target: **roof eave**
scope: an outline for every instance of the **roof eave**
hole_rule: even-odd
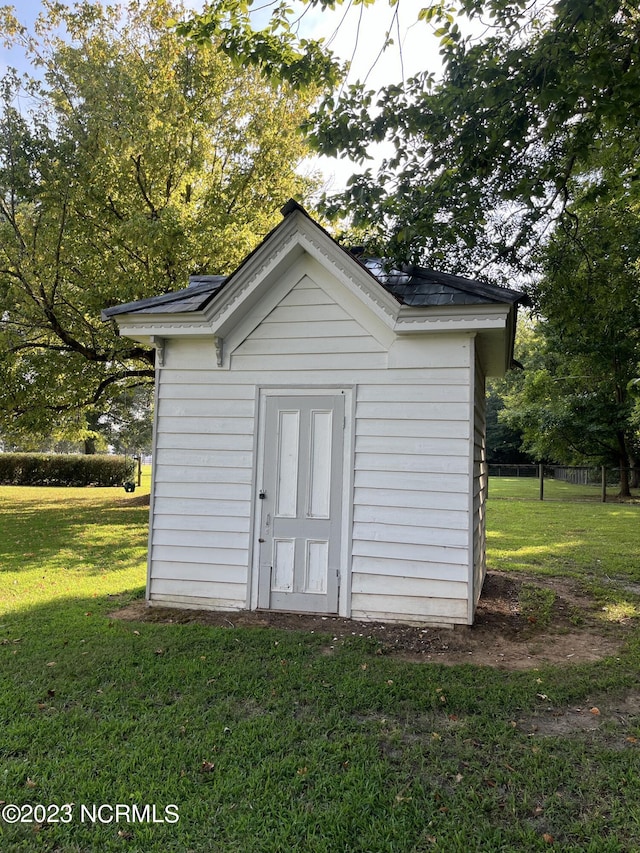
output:
[[[478,304],[415,307],[411,306],[402,306],[398,314],[394,328],[395,333],[401,334],[437,331],[475,331],[499,329],[505,328],[509,315],[514,310],[512,304],[499,304],[484,303]]]
[[[145,314],[140,312],[118,316],[117,322],[120,335],[148,343],[151,337],[155,336],[162,337],[192,337],[213,336],[211,326],[201,312],[166,314]]]

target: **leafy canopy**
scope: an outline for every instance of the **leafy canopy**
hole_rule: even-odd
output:
[[[606,202],[583,188],[581,198],[569,208],[544,250],[541,260],[544,274],[535,285],[534,295],[541,317],[534,336],[528,337],[528,351],[524,352],[525,373],[505,395],[506,405],[504,416],[509,424],[523,433],[525,446],[536,458],[575,464],[586,462],[630,466],[637,460],[640,449],[638,390],[635,382],[640,366],[640,205],[623,198]]]
[[[637,116],[640,105],[640,15],[636,4],[618,0],[563,0],[531,6],[523,0],[482,3],[466,0],[459,4],[459,12],[475,20],[488,13],[491,23],[484,37],[464,36],[451,10],[437,9],[444,72],[439,82],[427,70],[401,85],[388,86],[375,95],[356,84],[342,100],[326,99],[309,125],[318,148],[365,162],[371,142],[387,140],[394,148],[379,168],[353,178],[348,192],[355,222],[369,227],[374,238],[395,254],[420,259],[424,256],[462,271],[477,272],[497,261],[516,269],[528,268],[530,252],[572,199],[572,176],[599,168],[612,159],[626,164],[619,178],[631,184],[635,178],[640,138]],[[328,200],[330,209],[337,213],[345,199]]]
[[[531,346],[530,372],[508,397],[512,425],[524,433],[527,449],[540,458],[573,461],[587,458],[627,464],[638,453],[638,376],[640,372],[638,247],[640,125],[640,10],[635,0],[438,0],[420,11],[417,18],[439,38],[443,71],[439,78],[428,68],[403,82],[392,81],[376,93],[359,81],[337,93],[328,92],[304,125],[315,149],[329,156],[348,157],[365,170],[352,177],[345,193],[323,199],[326,213],[341,220],[373,250],[384,255],[474,275],[491,274],[506,281],[529,274],[533,301],[542,320]],[[244,53],[242,58],[278,74],[273,58]],[[379,165],[371,164],[373,145],[384,142],[391,151]],[[280,4],[274,22],[291,11]],[[216,10],[229,8],[228,0],[217,0]],[[279,72],[286,78],[289,68],[282,62]]]
[[[9,71],[0,88],[0,432],[15,441],[22,435],[82,435],[89,419],[95,425],[126,388],[153,380],[154,353],[117,335],[112,327],[100,321],[101,308],[185,287],[189,273],[231,271],[279,219],[278,209],[288,197],[304,195],[309,183],[295,171],[307,150],[298,130],[313,93],[266,81],[258,71],[237,66],[213,45],[196,47],[170,29],[168,22],[185,11],[164,0],[147,0],[118,7],[84,1],[72,8],[47,1],[32,33],[20,24],[10,7],[2,8],[0,27],[6,41],[22,50],[32,70],[24,77]]]
[[[637,117],[640,106],[640,11],[633,0],[449,0],[440,0],[419,11],[419,24],[434,31],[439,40],[443,72],[439,79],[428,68],[406,81],[392,81],[376,93],[358,81],[337,94],[329,91],[304,126],[313,144],[323,154],[348,158],[366,166],[374,143],[387,142],[393,153],[351,179],[347,192],[324,200],[327,212],[339,218],[348,210],[350,225],[366,233],[372,246],[404,260],[427,261],[460,272],[476,273],[496,263],[519,269],[530,265],[530,252],[571,200],[571,177],[600,167],[604,158],[626,163],[621,178],[630,183],[635,179],[640,139]],[[250,29],[249,3],[216,0],[204,16],[196,16],[183,30],[201,41],[220,31],[220,20],[242,14],[241,43],[230,40],[227,48],[243,61],[257,63],[267,73],[289,75],[286,53],[295,41],[287,21],[293,11],[287,2],[277,5],[267,32],[281,36],[282,54],[263,52],[260,31]],[[340,3],[308,0],[309,5],[333,8]],[[324,80],[325,66],[318,65],[318,80]],[[295,47],[304,54],[304,43]]]

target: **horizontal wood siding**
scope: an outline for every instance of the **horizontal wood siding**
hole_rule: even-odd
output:
[[[199,606],[231,610],[244,608],[246,604],[250,542],[250,512],[252,495],[255,394],[252,386],[220,383],[215,368],[215,353],[209,342],[191,343],[171,340],[167,345],[167,366],[161,370],[158,388],[157,434],[154,461],[155,488],[149,598],[152,603],[173,603],[183,606]]]
[[[486,571],[486,500],[488,488],[488,467],[486,455],[486,402],[485,379],[478,359],[475,370],[473,471],[473,592],[471,617],[473,616],[481,591]]]
[[[246,607],[248,599],[256,419],[256,386],[303,388],[353,387],[355,400],[354,474],[351,564],[342,567],[342,588],[351,589],[350,612],[355,619],[390,619],[419,624],[466,621],[469,571],[469,446],[472,439],[469,412],[470,341],[464,334],[416,335],[408,347],[395,347],[391,368],[389,351],[306,276],[230,355],[230,369],[217,369],[214,342],[198,339],[169,339],[159,380],[150,594],[152,602],[231,609]]]
[[[381,380],[357,387],[352,585],[352,616],[362,619],[388,619],[418,623],[466,621],[469,551],[468,466],[470,429],[468,419],[469,402],[468,365],[452,352],[450,368],[433,370],[423,369],[390,370]],[[423,341],[426,350],[450,342],[429,338]]]

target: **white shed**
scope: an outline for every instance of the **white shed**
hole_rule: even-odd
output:
[[[258,609],[334,614],[359,619],[424,624],[472,624],[485,573],[485,501],[488,481],[485,454],[485,376],[502,375],[511,362],[518,292],[418,267],[387,271],[379,261],[361,260],[340,246],[294,201],[283,207],[283,220],[230,276],[195,276],[186,290],[106,309],[102,318],[115,320],[122,335],[156,346],[156,398],[147,593],[151,605],[227,610]]]

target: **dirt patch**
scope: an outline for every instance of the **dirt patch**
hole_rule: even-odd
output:
[[[235,613],[148,607],[144,601],[138,601],[109,615],[124,620],[182,624],[196,623],[230,628],[257,627],[304,631],[328,635],[327,654],[335,645],[353,637],[375,638],[380,653],[393,655],[406,660],[447,664],[469,663],[513,670],[534,668],[549,664],[553,665],[590,662],[618,654],[628,632],[630,623],[612,623],[603,621],[601,608],[569,579],[544,579],[519,574],[515,576],[491,571],[487,576],[473,626],[456,626],[452,629],[408,626],[376,622],[362,622],[338,617],[243,611]],[[545,613],[526,612],[520,603],[523,585],[552,591],[555,597]]]
[[[528,716],[517,721],[517,727],[531,736],[569,736],[606,729],[612,743],[617,743],[619,748],[637,747],[639,740],[635,735],[629,734],[634,728],[640,715],[640,694],[631,693],[622,697],[594,697],[591,701],[587,700],[583,706],[564,709],[559,709],[551,706],[543,708]],[[624,735],[622,739],[618,736],[620,732]]]

